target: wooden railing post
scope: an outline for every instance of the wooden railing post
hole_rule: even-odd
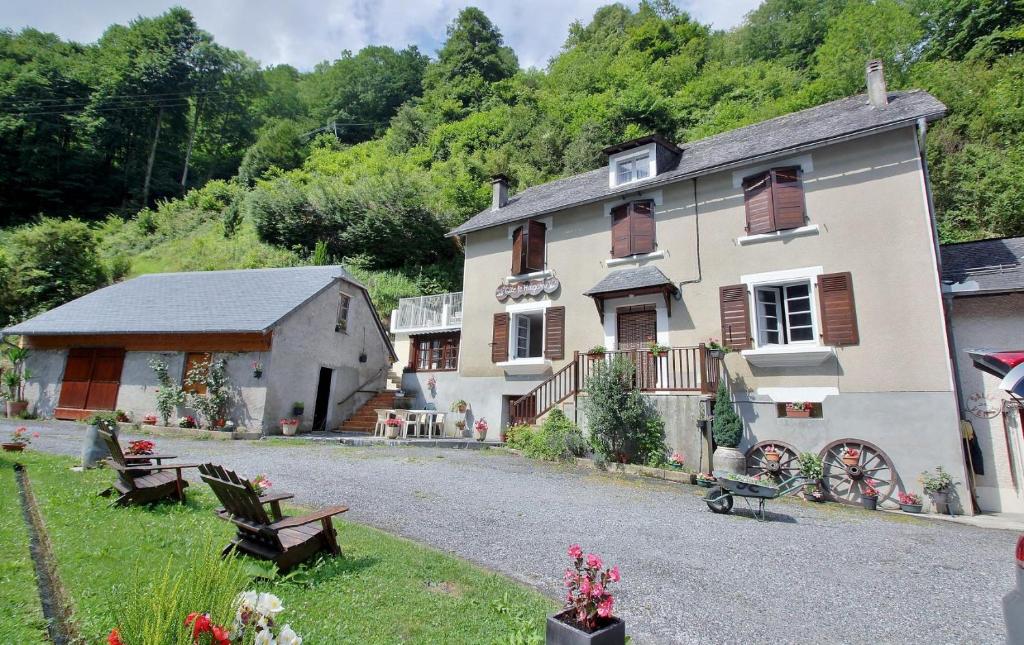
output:
[[[700,386],[701,393],[708,393],[708,385],[709,387],[708,379],[707,352],[704,342],[701,342],[698,347],[699,354],[700,376],[701,381]]]

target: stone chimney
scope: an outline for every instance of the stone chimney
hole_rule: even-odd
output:
[[[492,210],[496,211],[505,206],[508,201],[508,179],[505,175],[499,174],[492,177]]]
[[[866,81],[868,98],[871,105],[876,108],[883,108],[888,105],[887,88],[884,73],[883,61],[876,59],[868,61],[866,68]]]

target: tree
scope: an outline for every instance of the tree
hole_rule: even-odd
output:
[[[925,57],[932,60],[942,59],[961,60],[971,55],[989,60],[1003,54],[1024,50],[1024,3],[1019,0],[919,0],[918,5],[926,30]]]
[[[636,388],[635,367],[632,361],[625,357],[619,356],[607,363],[602,362],[596,363],[596,369],[586,382],[585,387],[587,394],[583,401],[589,443],[594,450],[604,461],[644,463],[656,464],[664,459],[664,423],[650,401]]]
[[[742,26],[738,28],[737,35],[740,51],[746,60],[770,61],[797,69],[809,68],[813,63],[815,50],[822,44],[827,32],[829,22],[838,15],[846,4],[846,0],[767,0],[747,15]]]
[[[15,318],[26,318],[37,313],[51,309],[88,293],[106,284],[107,277],[96,250],[96,240],[88,227],[78,219],[61,220],[53,218],[43,218],[36,224],[22,227],[10,234],[7,252],[9,256],[10,276],[7,288],[14,302],[13,307]]]
[[[298,124],[289,120],[279,120],[270,123],[261,130],[257,139],[246,151],[238,171],[239,179],[246,184],[252,184],[271,168],[282,170],[288,170],[298,167],[304,159],[307,146],[303,138],[303,132]]]
[[[742,441],[743,425],[733,406],[726,379],[722,378],[720,381],[715,400],[713,427],[713,435],[716,445],[728,448],[736,448]]]

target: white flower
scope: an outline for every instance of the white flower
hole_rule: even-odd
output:
[[[247,591],[240,594],[239,595],[236,601],[238,603],[240,611],[254,611],[258,598],[258,594],[254,591]]]
[[[257,632],[254,642],[254,645],[277,645],[277,644],[270,630],[268,629]]]
[[[279,633],[278,638],[278,645],[301,645],[303,639],[297,635],[290,627],[290,625],[286,624]]]
[[[272,617],[284,610],[281,600],[275,595],[270,593],[263,593],[259,595],[256,605],[256,611],[261,615]]]

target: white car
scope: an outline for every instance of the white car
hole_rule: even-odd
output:
[[[1009,393],[1011,397],[1019,401],[1024,400],[1024,351],[1002,352],[986,350],[967,350],[976,367],[1001,379],[1000,388]],[[1003,599],[1004,617],[1007,629],[1007,642],[1011,645],[1024,645],[1024,534],[1018,540],[1015,553],[1016,567],[1016,586]]]

